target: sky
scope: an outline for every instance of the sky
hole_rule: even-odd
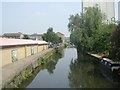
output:
[[[66,35],[67,36],[69,36],[69,34],[68,30],[67,25],[69,21],[68,18],[73,14],[80,13],[80,3],[68,3],[60,3],[56,2],[51,3],[47,2],[38,2],[40,3],[34,2],[26,2],[18,3],[20,2],[15,3],[11,2],[7,3],[6,2],[2,4],[2,23],[2,29],[3,29],[2,33],[9,32],[21,32],[30,34],[35,33],[39,33],[41,34],[46,32],[49,27],[53,27],[53,31],[58,32],[60,32]]]
[[[64,34],[68,37],[70,34],[68,30],[68,29],[67,25],[69,21],[68,18],[73,14],[80,13],[81,11],[81,3],[79,2],[3,2],[1,3],[0,4],[0,12],[2,12],[2,14],[0,14],[1,20],[0,19],[0,24],[1,34],[5,33],[22,32],[22,33],[31,34],[35,33],[42,34],[46,32],[49,27],[53,27],[53,31],[58,32],[60,32]],[[116,10],[117,13],[117,4],[115,4]],[[116,12],[116,17],[118,17],[117,14]]]

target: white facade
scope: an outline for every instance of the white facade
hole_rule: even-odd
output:
[[[104,13],[106,17],[106,20],[111,21],[111,19],[114,20],[115,16],[115,9],[114,0],[83,0],[82,3],[82,8],[84,12],[84,8],[87,7],[92,7],[96,5],[97,4],[100,8],[103,14]]]
[[[120,22],[120,0],[118,3],[118,19]]]

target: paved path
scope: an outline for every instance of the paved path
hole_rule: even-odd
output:
[[[40,57],[41,57],[47,53],[53,50],[52,48],[50,49],[48,49],[39,53],[36,54],[28,57],[20,60],[18,61],[3,67],[2,70],[2,83],[4,86],[4,83],[11,81],[14,77],[14,76],[18,74],[29,65],[34,61],[38,59]],[[1,86],[0,84],[0,90],[1,88],[2,84]]]

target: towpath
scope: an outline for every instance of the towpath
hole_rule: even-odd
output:
[[[6,83],[11,81],[14,77],[15,76],[17,75],[24,69],[29,65],[40,57],[41,57],[46,54],[52,51],[54,49],[51,48],[46,50],[45,50],[34,55],[32,55],[28,57],[17,61],[13,63],[7,65],[3,67],[2,68],[2,83],[1,85],[0,83],[0,88],[1,90],[2,86],[3,85]]]

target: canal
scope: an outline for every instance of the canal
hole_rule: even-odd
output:
[[[96,59],[87,55],[79,54],[77,54],[77,50],[74,48],[67,48],[63,50],[60,55],[54,55],[52,59],[46,64],[39,68],[37,68],[34,75],[24,82],[23,83],[22,87],[31,88],[120,88],[120,79],[112,76],[108,71],[108,73],[103,69],[101,68],[99,64]]]

